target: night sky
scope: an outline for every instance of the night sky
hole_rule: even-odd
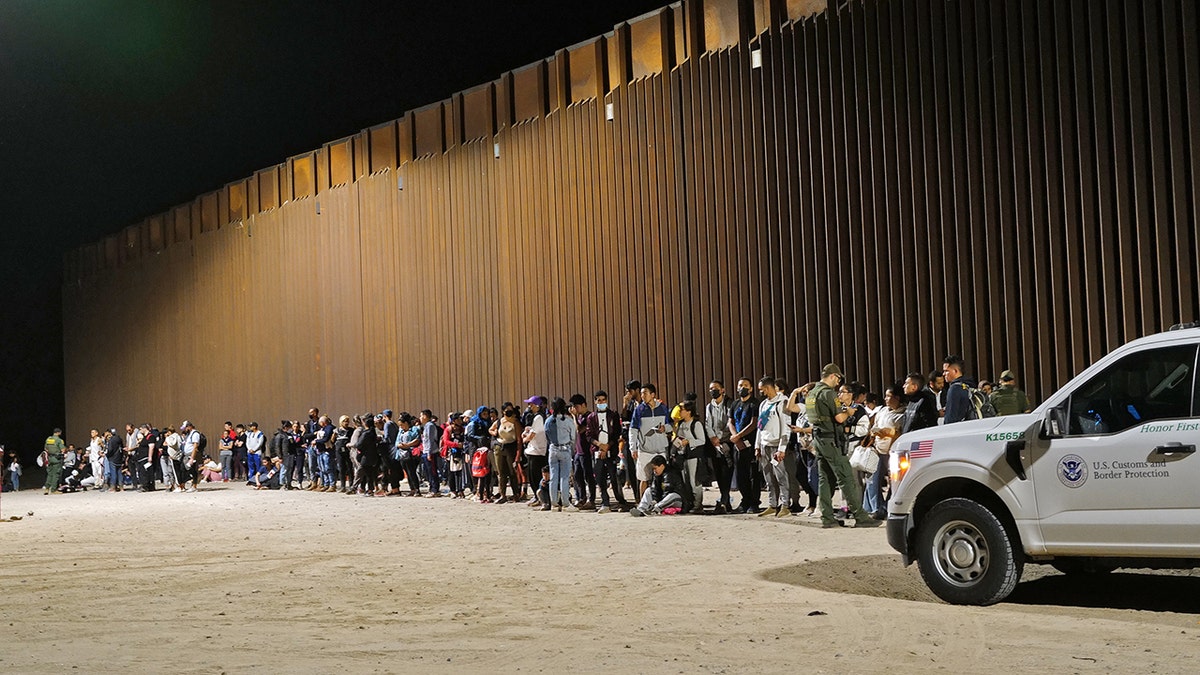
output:
[[[62,254],[288,157],[389,120],[612,29],[614,24],[667,4],[665,0],[466,2],[441,1],[333,2],[146,0],[0,0],[0,252],[0,288],[6,301],[0,321],[3,368],[0,374],[0,442],[31,457],[49,432],[64,421],[62,350],[61,284]],[[137,326],[97,325],[88,330],[136,332]],[[88,430],[68,429],[67,441],[83,443]],[[146,373],[146,386],[155,386],[154,376]]]

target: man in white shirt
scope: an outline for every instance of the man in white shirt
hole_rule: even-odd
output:
[[[789,502],[789,485],[785,469],[786,441],[790,430],[786,425],[784,415],[787,399],[780,390],[775,379],[769,376],[759,379],[758,387],[763,397],[759,407],[758,430],[755,439],[756,456],[768,487],[768,507],[757,515],[762,516],[773,515],[779,517],[790,515]]]
[[[246,435],[246,445],[248,469],[247,474],[248,484],[253,482],[256,476],[261,472],[262,464],[262,451],[265,445],[265,435],[259,428],[257,422],[252,422],[249,431]]]

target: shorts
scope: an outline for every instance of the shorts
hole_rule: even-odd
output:
[[[652,472],[648,466],[654,457],[661,457],[666,456],[661,453],[644,451],[639,452],[635,461],[636,467],[636,480],[649,482]]]

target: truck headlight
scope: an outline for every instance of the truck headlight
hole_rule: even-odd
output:
[[[910,464],[907,451],[897,451],[890,454],[889,459],[889,481],[893,487],[899,484],[906,474],[909,468]]]

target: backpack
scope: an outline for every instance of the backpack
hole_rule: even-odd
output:
[[[974,420],[988,418],[996,416],[996,411],[989,398],[981,389],[968,387],[964,383],[963,387],[967,389],[971,406],[968,412],[966,420]]]
[[[711,443],[706,432],[706,427],[699,420],[693,419],[690,426],[690,432],[696,436],[695,425],[701,424],[701,436],[704,440],[703,444],[696,446],[689,445],[684,454],[686,459],[701,459],[701,460],[715,456],[716,452]]]
[[[485,478],[489,473],[488,450],[482,448],[475,451],[471,464],[471,473],[474,478]]]
[[[207,446],[207,437],[201,432],[199,432],[199,437],[198,448],[202,453],[206,450]]]

